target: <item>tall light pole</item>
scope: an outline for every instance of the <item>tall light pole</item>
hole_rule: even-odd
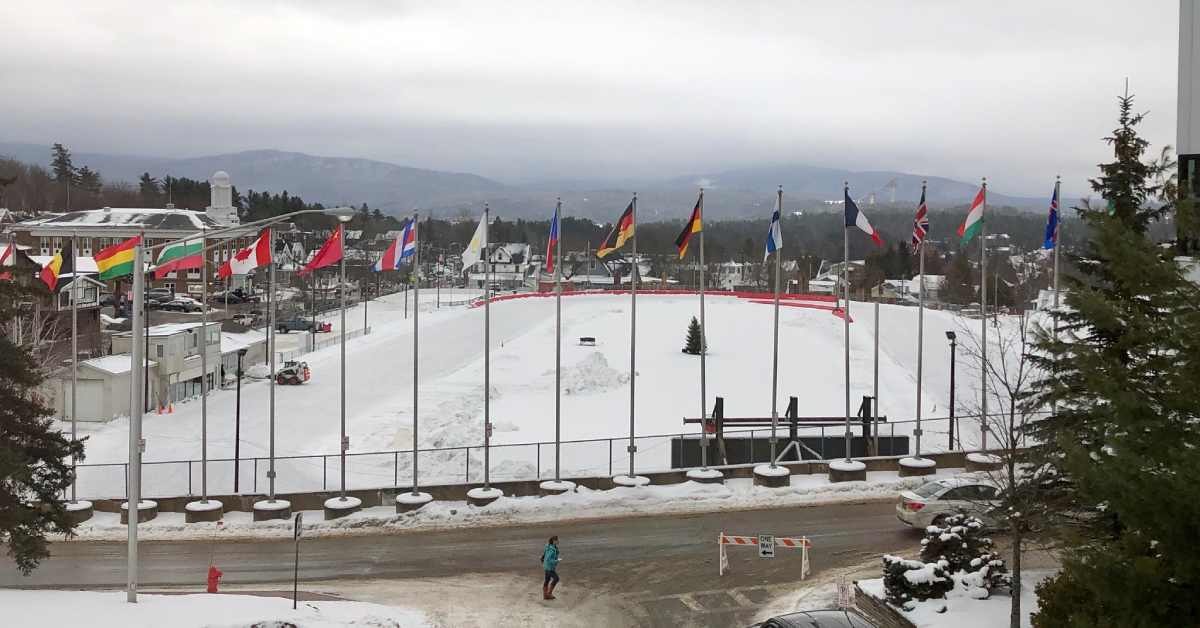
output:
[[[949,449],[954,450],[955,424],[955,374],[956,332],[952,331],[946,331],[945,334],[950,343],[950,390],[949,413]]]
[[[234,493],[239,494],[239,471],[240,449],[240,418],[241,384],[243,373],[243,359],[248,350],[245,348],[237,350],[237,370],[235,422],[235,449],[234,472]]]
[[[346,276],[346,263],[345,226],[351,219],[353,215],[341,215],[337,217],[341,223],[341,243],[342,253],[339,265],[340,269],[340,322],[341,328],[340,351],[340,480],[339,511],[343,513],[358,508],[346,497],[346,456],[349,445],[349,440],[346,433],[346,296],[347,289]]]

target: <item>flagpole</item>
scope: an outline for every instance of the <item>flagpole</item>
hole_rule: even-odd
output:
[[[413,448],[413,475],[412,496],[419,496],[418,471],[418,460],[419,456],[418,441],[418,370],[419,364],[418,353],[419,330],[417,312],[414,310],[413,325],[413,426],[412,430]],[[412,270],[414,279],[420,262],[419,254],[421,241],[418,236],[418,212],[414,211],[412,221],[415,246]],[[405,243],[401,235],[400,250],[395,254],[401,257]],[[420,301],[414,297],[414,301]]]
[[[920,459],[922,450],[921,444],[922,428],[921,430],[922,408],[923,360],[923,317],[925,302],[925,239],[924,235],[918,244],[919,266],[919,293],[917,371],[916,377],[917,391],[916,402],[915,455],[916,459]],[[926,181],[922,182],[922,201],[925,197]]]
[[[485,306],[484,345],[484,429],[484,490],[490,489],[490,438],[491,434],[490,411],[490,318],[491,266],[489,250],[490,240],[490,212],[489,205],[485,202],[484,213],[484,232],[483,253],[485,264],[485,273],[484,302]]]
[[[208,374],[207,365],[208,341],[208,309],[207,286],[208,277],[207,270],[207,253],[204,249],[206,242],[206,229],[202,229],[201,248],[202,318],[200,347],[201,351],[201,378],[202,448],[202,461],[201,474],[202,496],[201,503],[207,504],[208,500],[207,485],[207,396],[208,392],[207,381]]]
[[[776,468],[776,453],[778,414],[777,410],[778,396],[777,392],[778,382],[778,353],[780,286],[780,277],[782,249],[777,247],[775,254],[773,342],[772,385],[771,408],[770,466]],[[780,222],[782,221],[782,185],[777,192],[777,208],[779,212]]]
[[[134,302],[131,306],[131,348],[130,413],[128,438],[127,509],[127,602],[136,604],[138,581],[138,522],[140,518],[140,502],[141,426],[143,411],[142,380],[136,376],[138,368],[146,358],[138,335],[143,333],[141,317],[149,313],[144,311],[145,299],[144,238],[134,247],[134,269],[132,287]]]
[[[1054,237],[1053,286],[1053,303],[1055,311],[1054,316],[1056,337],[1057,339],[1057,320],[1058,316],[1057,312],[1059,305],[1059,250],[1061,247],[1061,236],[1062,215],[1061,208],[1062,202],[1060,193],[1061,177],[1056,177],[1054,198],[1059,206],[1056,210],[1056,223]]]
[[[72,251],[71,308],[72,330],[72,361],[71,410],[71,437],[72,443],[77,442],[77,396],[78,374],[77,364],[79,355],[77,343],[78,334],[77,311],[78,284],[79,272],[77,252],[77,237],[73,232],[71,245]],[[77,503],[77,456],[72,452],[72,467],[71,504]]]
[[[341,223],[338,228],[339,247],[341,251],[339,267],[340,319],[341,332],[340,345],[340,443],[339,447],[340,455],[340,490],[339,501],[346,502],[346,455],[349,445],[346,433],[346,296],[347,290],[345,260],[345,223]]]
[[[269,314],[268,337],[267,335],[270,374],[269,379],[269,465],[267,474],[269,482],[269,502],[275,502],[275,397],[276,375],[275,348],[275,324],[276,320],[275,295],[276,265],[274,257],[274,236],[273,231],[269,231],[268,237],[270,241],[268,245],[270,250],[268,305]]]
[[[560,463],[561,433],[561,294],[561,250],[562,246],[561,219],[561,211],[562,205],[561,198],[557,198],[555,217],[556,224],[551,227],[556,230],[556,236],[554,256],[556,309],[556,331],[555,338],[556,344],[555,361],[555,482],[561,482]]]
[[[631,315],[630,390],[630,425],[629,444],[627,449],[629,456],[629,469],[628,476],[631,480],[636,477],[635,468],[635,457],[637,449],[635,442],[635,397],[636,375],[636,304],[638,263],[637,254],[637,195],[635,191],[631,204],[632,209],[631,218],[633,231],[631,252],[632,260],[630,275],[631,285]],[[617,227],[619,233],[620,227],[619,221]]]
[[[845,396],[845,461],[849,462],[851,458],[851,452],[852,436],[850,424],[851,409],[850,392],[850,343],[849,332],[850,310],[849,252],[848,237],[848,227],[843,219],[844,262],[843,269],[843,280],[844,300],[843,309],[844,331],[844,374]],[[848,182],[844,182],[844,190],[845,198],[848,198]]]
[[[699,259],[700,271],[699,288],[701,345],[700,346],[700,392],[702,449],[701,447],[702,465],[703,470],[708,470],[708,449],[709,443],[706,420],[708,418],[706,404],[706,341],[705,302],[705,256],[703,218],[704,212],[704,191],[701,187],[699,200],[701,228],[699,240]]]
[[[981,323],[981,449],[986,453],[988,428],[987,419],[987,317],[986,254],[986,233],[987,182],[985,176],[982,180],[983,198],[980,220],[980,226],[981,258],[980,262],[981,276],[981,308],[982,312]]]

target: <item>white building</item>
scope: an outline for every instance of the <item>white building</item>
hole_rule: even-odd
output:
[[[131,358],[128,354],[106,356],[82,361],[78,365],[78,381],[75,391],[79,413],[75,418],[79,421],[106,421],[129,414]],[[72,378],[69,369],[55,379],[50,393],[55,397],[53,405],[57,414],[65,419],[70,418]],[[148,361],[147,368],[151,382],[157,381],[157,362]]]
[[[222,364],[220,322],[209,322],[205,328],[203,322],[154,325],[149,328],[149,358],[158,363],[157,378],[150,378],[150,406],[155,407],[200,395],[202,375],[207,376],[207,386],[211,389],[219,386]],[[131,332],[121,332],[113,336],[113,353],[130,353]],[[207,374],[201,370],[201,351],[206,351]]]

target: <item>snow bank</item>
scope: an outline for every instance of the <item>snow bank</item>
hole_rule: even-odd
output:
[[[788,486],[777,488],[754,487],[752,478],[728,479],[724,484],[686,483],[595,490],[580,486],[573,492],[544,497],[501,497],[485,508],[469,508],[464,500],[434,500],[415,512],[397,514],[393,504],[366,508],[336,520],[322,521],[322,512],[305,513],[304,535],[344,535],[390,533],[399,530],[422,530],[511,525],[646,515],[678,514],[795,506],[894,500],[900,491],[911,489],[938,477],[952,477],[948,474],[901,479],[896,472],[869,472],[867,481],[830,483],[824,475],[792,475]],[[253,522],[249,512],[226,512],[221,522],[184,524],[183,513],[161,513],[155,520],[138,525],[140,538],[148,540],[172,540],[230,538],[291,537],[293,522],[277,520]],[[113,513],[96,513],[92,519],[77,526],[75,540],[125,540],[126,529]]]
[[[575,364],[563,369],[561,381],[563,395],[570,395],[586,394],[592,392],[602,392],[627,385],[629,381],[628,372],[620,372],[610,367],[603,353],[595,352],[590,354]],[[548,373],[553,377],[553,370]]]
[[[962,587],[957,584],[944,599],[933,599],[917,602],[911,611],[897,611],[918,628],[960,628],[967,625],[973,628],[1009,628],[1011,596],[995,592],[988,599],[977,599],[978,592],[969,587]],[[1034,589],[1039,582],[1054,573],[1047,571],[1024,571],[1022,581],[1021,600],[1023,613],[1022,628],[1031,628],[1030,616],[1037,608],[1037,600]],[[863,592],[882,601],[887,600],[882,578],[857,581]],[[906,572],[906,577],[917,572]]]
[[[307,628],[330,628],[344,626],[364,626],[374,628],[418,628],[432,626],[422,613],[414,610],[368,603],[344,601],[306,601],[293,611],[290,598],[229,594],[139,595],[137,604],[127,604],[125,592],[55,591],[51,590],[0,590],[0,608],[4,608],[5,624],[12,626],[87,626],[91,628],[126,628],[132,626],[169,626],[180,627],[216,625],[234,627],[295,625]]]

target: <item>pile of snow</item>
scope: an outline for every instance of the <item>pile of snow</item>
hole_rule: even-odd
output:
[[[610,367],[603,353],[597,352],[589,354],[583,359],[571,366],[564,368],[561,376],[562,390],[563,395],[576,395],[594,392],[602,392],[625,386],[629,383],[628,372],[620,372]],[[553,375],[552,371],[548,374]]]
[[[216,625],[234,627],[267,626],[303,626],[307,628],[354,626],[377,628],[420,628],[432,625],[420,611],[369,603],[344,601],[306,601],[293,611],[291,598],[231,594],[139,595],[137,604],[126,603],[126,592],[57,591],[49,590],[0,590],[0,608],[4,608],[5,626],[88,626],[92,628],[123,628],[131,626],[172,626],[179,627]]]
[[[869,472],[867,481],[830,483],[825,475],[791,475],[789,486],[777,488],[756,487],[750,478],[729,479],[722,485],[695,482],[595,490],[580,486],[573,492],[544,497],[502,497],[485,508],[476,508],[460,500],[435,500],[416,511],[397,515],[392,504],[364,509],[333,521],[324,521],[322,511],[305,512],[304,535],[343,535],[389,533],[399,530],[421,530],[544,523],[555,521],[754,509],[760,508],[894,500],[899,491],[910,490],[928,481],[930,477],[900,478],[896,472]],[[146,540],[171,540],[227,538],[291,538],[293,522],[280,520],[253,522],[251,512],[226,512],[221,522],[184,523],[183,513],[162,513],[154,520],[139,525],[139,537]],[[128,532],[113,513],[99,512],[76,528],[76,540],[124,540]]]
[[[245,376],[255,379],[265,379],[270,377],[270,367],[266,364],[256,364],[244,369]]]
[[[944,599],[932,599],[913,603],[913,609],[909,611],[896,611],[919,628],[959,628],[967,625],[973,628],[1009,628],[1011,596],[995,592],[986,599],[977,599],[973,589],[956,586]],[[1039,582],[1053,573],[1046,571],[1025,571],[1022,578],[1021,603],[1023,616],[1021,626],[1027,628],[1031,627],[1030,616],[1037,608],[1037,599],[1034,589]],[[882,578],[861,580],[856,583],[864,592],[883,602],[886,598]]]

